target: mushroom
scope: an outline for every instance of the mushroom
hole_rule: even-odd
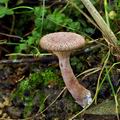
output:
[[[86,106],[91,104],[92,103],[91,92],[78,82],[77,78],[76,78],[70,65],[69,58],[70,60],[70,55],[72,51],[77,49],[85,45],[85,41],[83,37],[80,35],[75,33],[69,32],[54,32],[56,33],[51,33],[46,35],[41,38],[40,43],[41,48],[45,49],[46,50],[51,51],[57,56],[59,60],[59,64],[62,76],[66,86],[68,90],[71,94],[77,103],[83,107],[84,108]]]

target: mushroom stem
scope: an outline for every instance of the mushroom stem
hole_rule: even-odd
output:
[[[86,103],[91,103],[92,99],[91,100],[91,95],[90,91],[85,88],[85,87],[80,84],[79,83],[77,79],[74,74],[69,61],[70,56],[70,52],[64,52],[66,53],[62,52],[54,52],[56,53],[53,53],[57,55],[59,60],[59,64],[62,76],[64,80],[66,86],[68,90],[71,94],[77,103],[83,107],[87,106],[86,105]],[[88,99],[87,97],[88,95]]]

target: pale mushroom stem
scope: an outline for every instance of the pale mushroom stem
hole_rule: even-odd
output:
[[[86,105],[87,102],[89,105],[88,101],[89,101],[88,99],[90,99],[90,103],[91,102],[91,98],[88,98],[87,97],[87,95],[91,97],[90,91],[85,88],[85,87],[80,84],[74,74],[69,61],[70,56],[70,52],[55,52],[55,53],[57,56],[59,60],[59,64],[62,76],[64,80],[66,86],[69,91],[77,103],[83,107],[87,106]]]

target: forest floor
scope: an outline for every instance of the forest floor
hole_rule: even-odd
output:
[[[45,87],[44,86],[40,88],[40,91],[48,96],[46,97],[45,104],[44,108],[48,108],[43,111],[44,112],[39,112],[39,108],[38,103],[39,99],[38,96],[35,96],[34,101],[34,106],[32,110],[29,114],[30,114],[28,118],[24,119],[23,118],[24,107],[24,103],[18,99],[14,100],[11,100],[11,95],[17,88],[17,84],[22,80],[25,75],[30,73],[30,67],[29,67],[25,64],[19,65],[21,64],[17,64],[15,65],[0,65],[0,117],[1,115],[0,120],[49,120],[67,120],[78,113],[78,112],[82,110],[82,108],[78,105],[75,102],[72,98],[68,91],[64,88],[64,85],[61,89],[58,85],[49,86]],[[106,88],[100,92],[99,98],[98,101],[98,105],[91,105],[89,109],[84,111],[82,114],[83,115],[79,115],[73,120],[117,120],[116,114],[115,111],[115,105],[114,98],[109,96],[111,95],[110,94],[108,90],[108,86],[106,84]],[[92,91],[94,95],[95,91],[96,87],[95,87],[97,80],[98,74],[93,74],[92,77],[87,77],[80,83],[82,84]],[[119,78],[119,74],[116,74],[114,78],[115,79]],[[47,68],[48,65],[43,66]],[[119,109],[120,111],[120,107],[119,105]],[[33,67],[33,65],[30,66]]]

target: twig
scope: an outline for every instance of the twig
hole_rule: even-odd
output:
[[[0,32],[0,36],[1,35],[14,38],[23,39],[22,37],[14,35],[12,35]]]
[[[38,62],[43,63],[47,63],[55,61],[57,61],[57,57],[51,54],[49,55],[50,54],[42,55],[42,53],[40,57],[35,57],[35,55],[31,54],[26,54],[16,53],[18,54],[14,53],[16,54],[12,53],[14,54],[9,54],[5,56],[12,56],[27,57],[32,57],[30,58],[17,59],[11,60],[0,60],[0,64],[13,64],[28,63],[33,63]],[[88,53],[95,50],[96,49],[100,48],[102,45],[103,44],[97,44],[99,45],[90,46],[87,48],[85,48],[79,51],[78,49],[78,51],[74,51],[74,52],[75,53],[70,56],[83,54],[85,53]]]
[[[21,59],[7,60],[2,60],[1,59],[0,64],[14,64],[27,63],[33,63],[37,62],[44,63],[49,63],[49,62],[57,60],[58,59],[54,56],[49,56],[45,57],[47,56],[41,56],[43,57],[29,58]]]

